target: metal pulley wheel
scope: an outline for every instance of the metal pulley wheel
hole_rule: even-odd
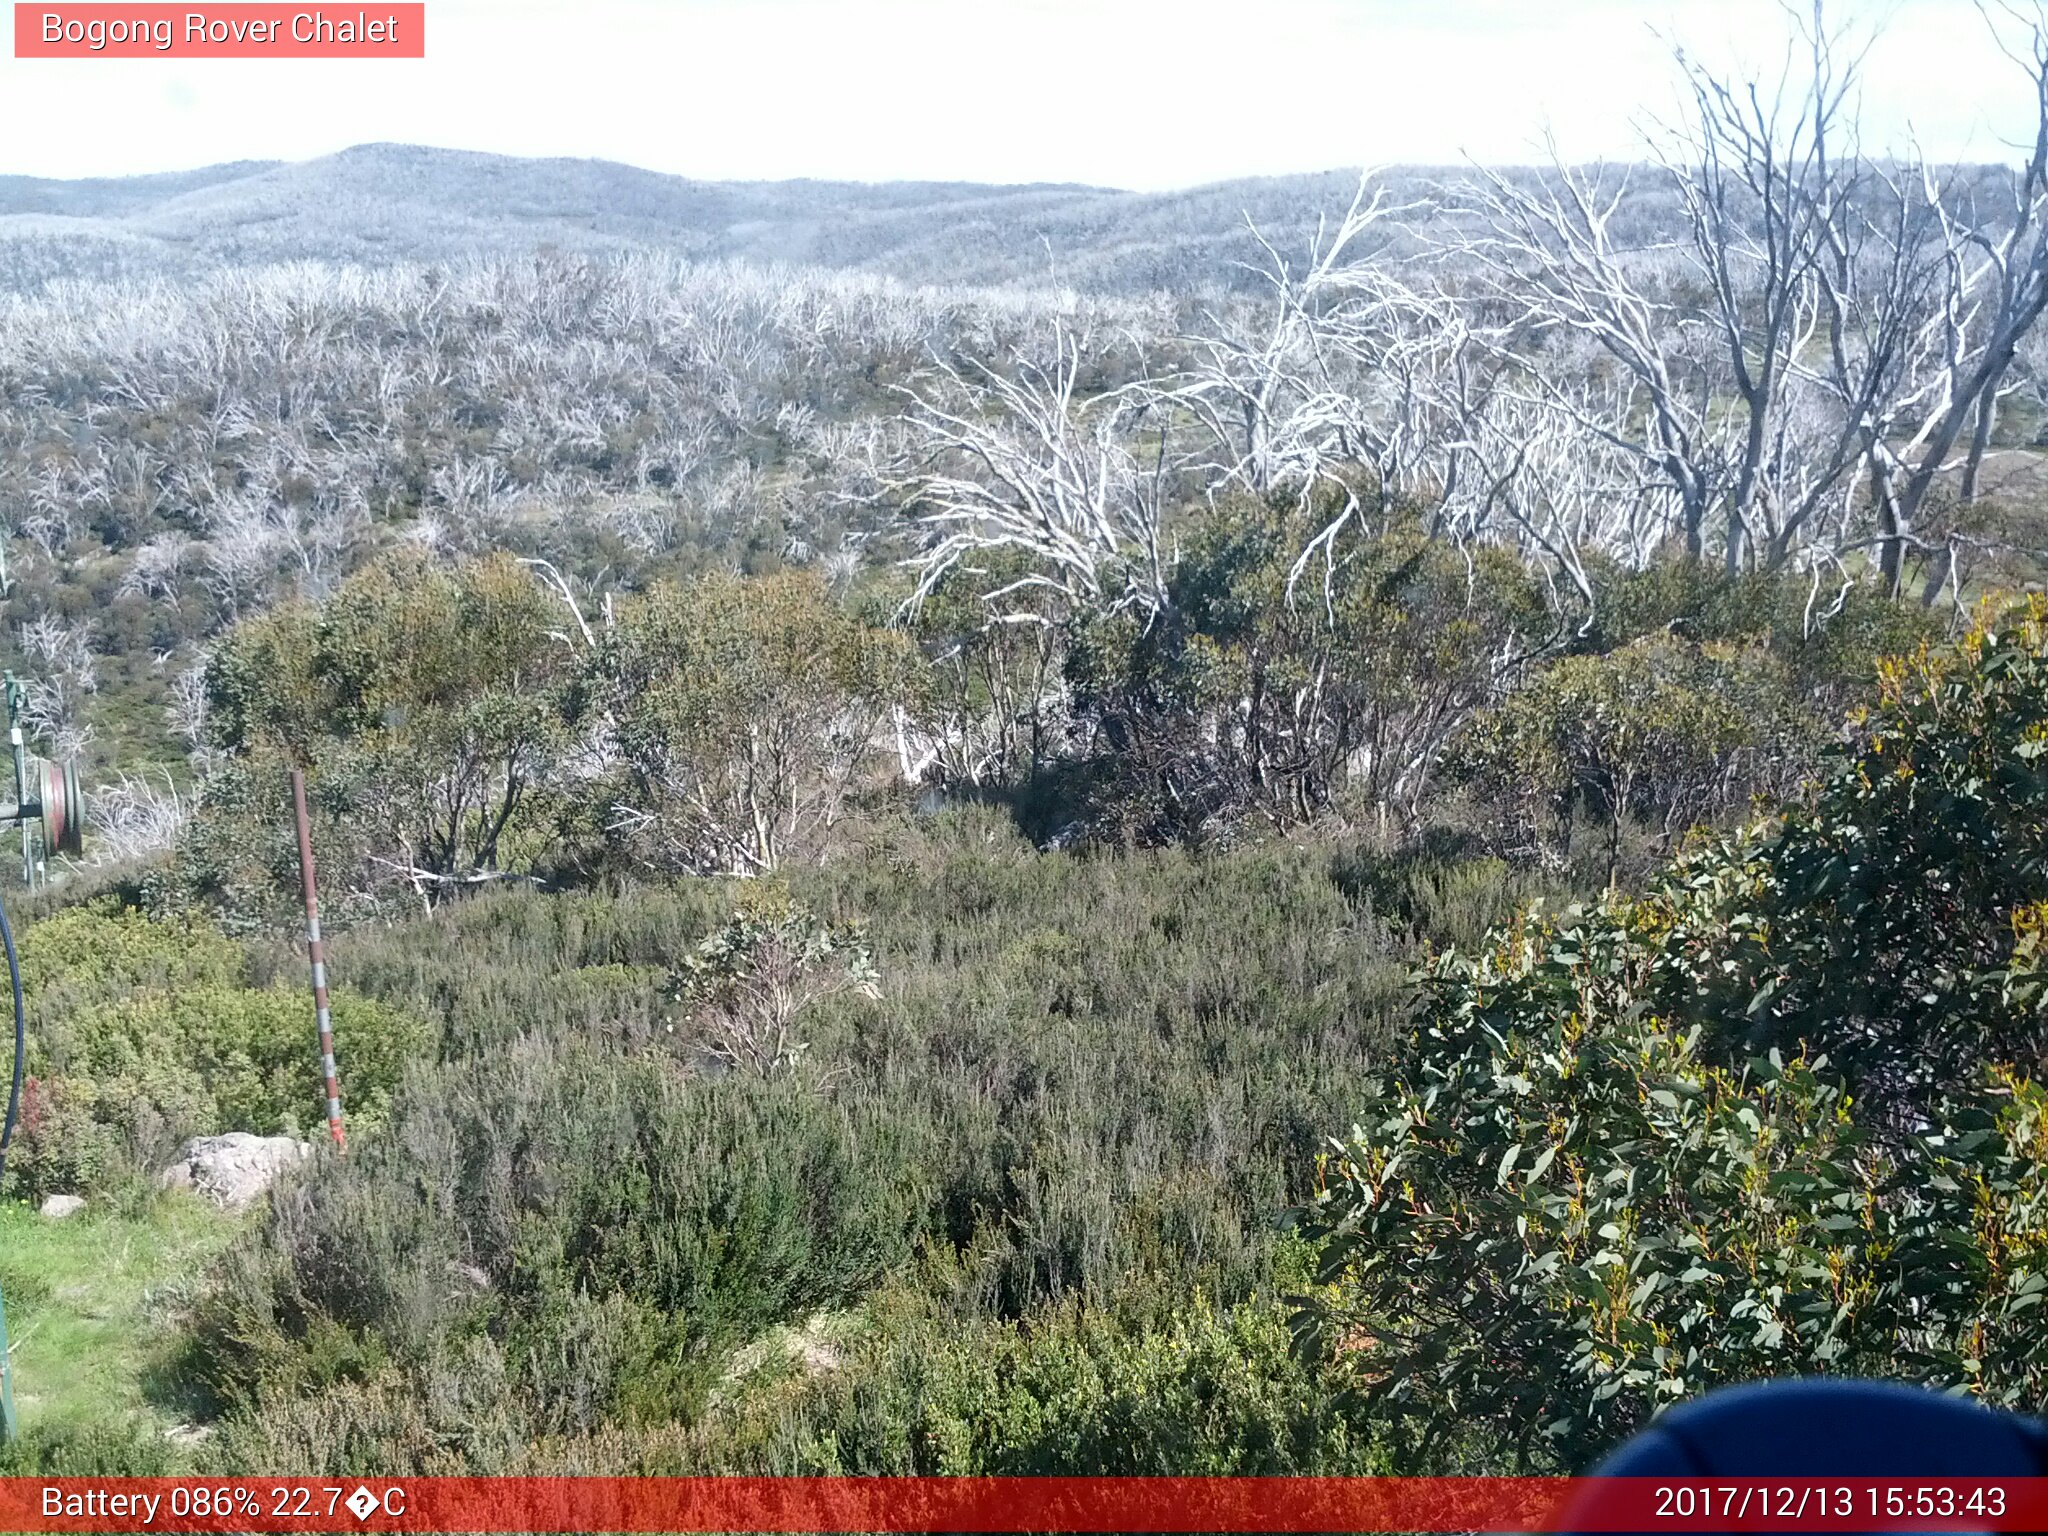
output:
[[[40,759],[35,763],[36,787],[41,809],[42,841],[46,854],[81,855],[83,845],[84,807],[75,760],[60,764]]]

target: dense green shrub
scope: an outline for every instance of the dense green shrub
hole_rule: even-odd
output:
[[[1769,651],[1755,645],[1699,644],[1660,633],[1601,654],[1568,656],[1542,668],[1461,733],[1452,753],[1455,769],[1503,811],[1499,843],[1526,856],[1533,851],[1560,864],[1569,858],[1572,825],[1583,813],[1602,831],[1608,880],[1618,875],[1624,834],[1631,820],[1656,827],[1665,851],[1689,827],[1746,809],[1753,795],[1782,801],[1816,767],[1823,728],[1793,689],[1786,669]]]
[[[233,1266],[204,1326],[201,1370],[217,1394],[231,1401],[361,1373],[383,1360],[433,1358],[478,1328],[502,1342],[516,1383],[572,1428],[578,1411],[604,1416],[644,1403],[682,1408],[700,1388],[716,1349],[806,1309],[845,1303],[906,1259],[924,1202],[918,1181],[930,1158],[910,1140],[918,1128],[815,1095],[787,1080],[688,1077],[664,1060],[629,1057],[594,1045],[532,1041],[505,1054],[412,1078],[387,1135],[321,1175],[275,1215],[266,1253]]]
[[[529,1408],[507,1378],[503,1351],[486,1336],[466,1339],[458,1352],[411,1363],[409,1370],[387,1362],[320,1387],[266,1396],[261,1412],[223,1420],[196,1456],[201,1470],[220,1477],[331,1475],[338,1476],[484,1476],[523,1472],[528,1445],[539,1432]]]
[[[1125,615],[1079,622],[1066,666],[1079,715],[1117,791],[1107,810],[1134,830],[1153,838],[1197,835],[1254,815],[1284,824],[1310,821],[1345,796],[1360,805],[1412,814],[1429,787],[1443,743],[1470,712],[1493,695],[1500,661],[1534,647],[1553,625],[1537,578],[1504,549],[1479,550],[1471,561],[1411,526],[1363,543],[1327,568],[1313,564],[1296,584],[1290,576],[1307,531],[1299,514],[1235,502],[1200,525],[1173,571],[1168,613],[1146,626]]]
[[[1907,1115],[1917,1095],[1965,1080],[1988,1058],[2036,1076],[2048,1074],[2048,643],[2048,599],[2033,598],[2015,608],[1990,607],[1957,643],[1922,647],[1881,667],[1879,697],[1862,720],[1859,750],[1842,756],[1809,806],[1792,809],[1746,863],[1730,859],[1718,910],[1729,931],[1722,947],[1732,964],[1711,975],[1695,962],[1695,984],[1729,1044],[1754,1049],[1810,1042],[1838,1062],[1870,1109],[1887,1102]]]
[[[1785,574],[1753,573],[1734,578],[1693,563],[1659,562],[1635,571],[1596,561],[1589,566],[1596,600],[1584,629],[1498,675],[1499,690],[1447,746],[1448,777],[1474,797],[1468,820],[1491,852],[1542,868],[1600,873],[1640,886],[1696,824],[1730,825],[1758,802],[1775,805],[1796,797],[1840,737],[1842,716],[1874,697],[1879,658],[1924,643],[1936,632],[1931,615],[1860,589],[1823,593]]]
[[[1293,1352],[1284,1311],[1268,1296],[1220,1308],[1202,1294],[1182,1295],[1164,1277],[1133,1282],[1111,1306],[1053,1303],[1008,1323],[944,1301],[950,1282],[942,1271],[884,1289],[850,1312],[815,1315],[731,1359],[701,1413],[686,1421],[657,1417],[596,1422],[596,1428],[546,1431],[495,1342],[482,1335],[409,1375],[393,1367],[272,1403],[262,1415],[231,1419],[206,1449],[207,1463],[223,1472],[478,1472],[638,1475],[1359,1475],[1386,1467],[1372,1421],[1320,1364]],[[615,1328],[622,1305],[616,1296],[592,1305],[591,1329]]]
[[[117,1423],[29,1425],[13,1440],[0,1441],[0,1476],[15,1477],[102,1478],[165,1477],[184,1470],[177,1450],[155,1424],[144,1419]]]
[[[804,573],[654,581],[589,626],[514,560],[372,563],[319,603],[290,604],[236,626],[207,666],[211,767],[177,856],[145,877],[153,909],[200,909],[246,932],[289,922],[297,868],[286,771],[305,764],[331,921],[432,904],[501,877],[579,884],[638,871],[755,874],[820,860],[840,846],[847,819],[913,763],[926,789],[1002,796],[1036,836],[1144,842],[1199,841],[1330,818],[1369,820],[1390,837],[1438,819],[1447,751],[1506,830],[1496,851],[1556,861],[1581,817],[1602,827],[1614,866],[1624,824],[1655,827],[1659,853],[1695,819],[1724,820],[1751,795],[1784,796],[1812,766],[1822,724],[1863,687],[1880,646],[1925,636],[1929,622],[1852,592],[1835,604],[1781,577],[1711,578],[1692,568],[1598,569],[1593,619],[1576,632],[1538,574],[1500,546],[1462,550],[1401,519],[1334,558],[1295,569],[1308,529],[1302,509],[1237,499],[1190,520],[1161,613],[999,611],[983,598],[1029,573],[1005,559],[957,571],[897,626],[877,619],[886,585],[846,598]]]
[[[657,1038],[667,968],[727,919],[735,886],[710,880],[596,896],[502,891],[386,931],[356,929],[334,945],[334,965],[358,987],[441,1021],[451,1060],[407,1080],[378,1143],[312,1172],[251,1251],[228,1260],[189,1355],[230,1409],[223,1434],[258,1458],[288,1455],[269,1428],[287,1424],[370,1465],[445,1466],[551,1436],[647,1435],[667,1417],[696,1420],[739,1346],[821,1309],[852,1306],[889,1275],[941,1275],[947,1306],[997,1327],[1066,1306],[1097,1307],[1132,1274],[1170,1277],[1176,1305],[1222,1316],[1272,1284],[1276,1210],[1307,1192],[1292,1176],[1391,1032],[1406,987],[1400,950],[1367,908],[1342,894],[1318,850],[1274,848],[1201,859],[1174,850],[1086,861],[1033,853],[998,813],[973,810],[869,829],[863,847],[824,869],[791,872],[792,895],[838,922],[860,917],[874,949],[882,996],[824,998],[807,1030],[814,1077],[691,1076]],[[484,1403],[470,1439],[448,1404]]]
[[[1655,915],[1612,912],[1523,932],[1480,961],[1453,960],[1435,973],[1424,1057],[1340,1144],[1312,1222],[1341,1295],[1308,1315],[1320,1329],[1358,1341],[1351,1363],[1379,1403],[1434,1430],[1480,1422],[1499,1443],[1582,1463],[1665,1404],[1721,1382],[1801,1371],[1910,1376],[2027,1407],[2048,1391],[2048,1348],[2033,1312],[2048,1296],[2048,1097],[2020,1078],[1986,1077],[1925,1106],[1933,1126],[1889,1151],[1874,1144],[1821,1058],[1724,1067],[1700,1056],[1700,1032],[1643,1010],[1660,961]]]
[[[1694,849],[1650,896],[1517,926],[1476,956],[1446,955],[1430,966],[1415,1060],[1385,1085],[1325,1167],[1326,1188],[1308,1216],[1337,1292],[1304,1312],[1311,1329],[1354,1339],[1353,1364],[1383,1405],[1433,1426],[1481,1423],[1522,1452],[1581,1460],[1667,1402],[1721,1381],[1804,1369],[1906,1376],[2033,1408],[2048,1394],[2048,1127],[2040,952],[2048,895],[2048,608],[2038,601],[1988,617],[1957,645],[1891,665],[1865,741],[1802,807],[1739,838]]]
[[[1824,714],[1833,715],[1868,693],[1876,663],[1881,657],[1908,652],[1939,634],[1942,617],[1920,605],[1892,600],[1868,585],[1818,588],[1808,578],[1788,572],[1748,572],[1734,577],[1706,562],[1656,561],[1634,570],[1595,556],[1587,562],[1596,595],[1591,627],[1573,645],[1579,653],[1605,653],[1651,635],[1668,634],[1697,645],[1740,644],[1762,647],[1783,663]]]
[[[252,986],[242,947],[198,922],[156,923],[131,910],[79,909],[31,925],[20,951],[31,1018],[29,1070],[18,1140],[6,1170],[12,1187],[26,1194],[104,1190],[156,1169],[190,1136],[234,1130],[295,1134],[323,1117],[324,1092],[310,997],[303,986]],[[368,1130],[380,1123],[404,1067],[433,1048],[430,1028],[414,1014],[344,990],[333,995],[335,1030],[351,1123]]]
[[[199,907],[235,919],[276,919],[288,912],[298,873],[287,772],[294,764],[307,770],[317,857],[333,917],[349,910],[341,899],[378,891],[396,900],[429,901],[482,875],[534,869],[557,856],[556,789],[573,745],[565,723],[566,691],[581,665],[563,607],[508,555],[447,566],[390,556],[353,574],[321,603],[289,603],[238,625],[213,651],[205,673],[208,744],[214,755],[195,819],[170,867],[155,874],[152,893],[163,908]]]
[[[1371,1423],[1353,1401],[1341,1401],[1316,1362],[1293,1353],[1284,1310],[1264,1296],[1220,1309],[1203,1295],[1180,1296],[1166,1282],[1136,1281],[1109,1305],[1054,1304],[1008,1324],[956,1313],[909,1291],[885,1294],[863,1311],[846,1343],[827,1343],[823,1369],[797,1355],[774,1381],[742,1381],[699,1430],[693,1446],[702,1464],[782,1475],[1360,1475],[1383,1469]]]

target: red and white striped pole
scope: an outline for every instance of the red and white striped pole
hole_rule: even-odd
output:
[[[317,908],[317,892],[303,771],[294,767],[291,776],[307,923],[307,940],[322,1066],[324,1074],[327,1115],[331,1138],[338,1150],[346,1149],[334,1048],[323,944]]]

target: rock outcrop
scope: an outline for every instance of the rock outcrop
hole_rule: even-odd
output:
[[[311,1145],[287,1136],[260,1136],[245,1132],[232,1132],[220,1135],[197,1137],[189,1141],[177,1161],[162,1171],[159,1181],[166,1187],[188,1187],[225,1209],[242,1209],[266,1191],[280,1171],[311,1155]]]

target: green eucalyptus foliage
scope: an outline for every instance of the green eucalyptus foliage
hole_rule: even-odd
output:
[[[1859,598],[1816,614],[1811,590],[1773,578],[1710,582],[1691,572],[1597,573],[1598,622],[1580,631],[1538,575],[1503,548],[1458,549],[1406,519],[1302,564],[1313,524],[1301,509],[1237,499],[1190,523],[1158,614],[1065,609],[1009,554],[955,569],[919,603],[880,623],[877,591],[847,599],[807,573],[655,580],[589,625],[514,559],[372,564],[320,602],[290,604],[242,623],[218,647],[206,672],[210,756],[197,814],[170,861],[142,877],[150,904],[252,929],[291,921],[297,873],[287,771],[306,766],[324,896],[334,921],[437,901],[503,877],[557,884],[656,872],[759,874],[822,860],[844,846],[847,820],[901,793],[904,767],[922,788],[1003,798],[1035,836],[1092,834],[1094,841],[1197,842],[1331,819],[1371,819],[1384,834],[1463,819],[1485,830],[1491,853],[1563,867],[1593,862],[1571,840],[1581,820],[1600,828],[1610,879],[1642,826],[1661,855],[1695,821],[1725,822],[1754,795],[1783,796],[1814,766],[1822,727],[1882,639],[1915,631]]]
[[[1473,723],[1454,749],[1455,767],[1506,812],[1524,849],[1556,849],[1582,812],[1605,831],[1609,880],[1617,872],[1624,829],[1632,821],[1657,824],[1666,843],[1692,826],[1744,809],[1753,794],[1790,794],[1817,758],[1819,726],[1794,692],[1787,667],[1762,646],[1691,642],[1660,631],[1605,653],[1568,656],[1541,670]]]
[[[625,606],[597,654],[584,707],[609,715],[622,765],[618,798],[628,809],[617,825],[638,856],[664,868],[737,873],[763,872],[818,852],[865,781],[877,732],[894,707],[914,698],[916,651],[902,634],[872,626],[837,603],[822,580],[794,572],[751,580],[714,574],[685,585],[663,584]]]
[[[1415,1055],[1322,1163],[1322,1194],[1303,1216],[1325,1247],[1325,1283],[1299,1319],[1305,1332],[1343,1349],[1372,1399],[1434,1431],[1481,1423],[1529,1457],[1582,1461],[1673,1399],[1728,1380],[1801,1371],[1901,1375],[2036,1409],[2048,1394],[2048,1123],[2040,962],[2048,788],[2037,743],[2048,736],[2048,622],[2039,603],[1989,616],[1957,645],[1889,666],[1864,741],[1804,806],[1734,839],[1691,850],[1649,896],[1517,923],[1476,954],[1442,954],[1428,965]]]
[[[214,652],[205,675],[210,745],[216,755],[195,824],[153,893],[162,907],[198,906],[246,918],[288,912],[298,873],[287,770],[305,768],[314,818],[316,861],[336,895],[391,888],[414,895],[508,868],[529,869],[550,849],[562,769],[571,744],[564,713],[578,662],[567,611],[509,556],[445,567],[392,557],[357,571],[321,604],[288,604],[238,626]]]
[[[857,925],[829,923],[790,897],[785,888],[749,888],[728,922],[702,940],[670,977],[671,996],[681,1009],[685,1033],[681,1041],[724,1067],[765,1077],[798,1070],[811,1043],[799,1030],[804,1016],[832,995],[850,991],[872,999],[881,995],[873,954]]]
[[[1657,561],[1632,569],[1595,555],[1585,562],[1596,597],[1590,626],[1573,645],[1579,653],[1604,653],[1650,635],[1667,634],[1699,645],[1734,644],[1763,647],[1784,663],[1801,689],[1810,691],[1825,711],[1848,706],[1866,690],[1875,658],[1909,652],[1941,634],[1941,616],[1918,604],[1895,601],[1872,586],[1816,587],[1809,578],[1789,572],[1752,571],[1734,576],[1705,562]]]
[[[1836,764],[1812,807],[1791,810],[1755,856],[1757,892],[1728,918],[1732,967],[1699,980],[1728,1039],[1748,1047],[1814,1041],[1852,1072],[1865,1097],[1880,1100],[1909,1121],[1923,1097],[1961,1079],[1987,1057],[2038,1077],[2048,1066],[2048,769],[2048,603],[2037,598],[2013,609],[1991,610],[1954,646],[1925,647],[1881,666],[1879,701],[1864,721],[1862,747]]]

